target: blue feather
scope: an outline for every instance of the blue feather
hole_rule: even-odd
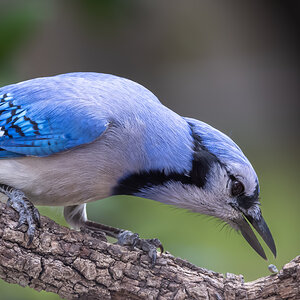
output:
[[[101,107],[95,103],[91,103],[87,100],[77,99],[75,93],[73,100],[70,93],[65,92],[61,84],[62,91],[57,91],[57,81],[50,78],[42,78],[24,82],[19,84],[11,85],[0,89],[0,93],[4,93],[0,96],[0,131],[2,135],[0,138],[0,158],[7,158],[16,157],[21,155],[40,156],[47,156],[59,152],[70,149],[77,146],[91,142],[104,133],[108,125],[108,121],[104,118],[101,118]],[[70,92],[70,88],[68,85],[65,91]],[[59,102],[57,98],[61,99]]]
[[[0,159],[3,158],[8,158],[21,157],[25,155],[19,154],[18,154],[14,152],[7,151],[3,149],[0,149]]]
[[[194,127],[195,132],[201,139],[203,146],[207,149],[219,159],[222,163],[235,162],[241,164],[245,164],[250,165],[250,163],[242,151],[235,142],[226,135],[209,125],[205,123],[195,119],[185,117],[184,119]]]

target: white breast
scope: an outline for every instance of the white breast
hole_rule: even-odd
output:
[[[93,201],[110,196],[112,187],[116,184],[119,178],[127,172],[136,172],[139,168],[144,159],[141,148],[139,145],[140,141],[137,134],[132,134],[132,130],[127,134],[125,129],[114,128],[109,130],[101,137],[92,143],[65,152],[52,155],[48,157],[26,157],[0,160],[0,183],[6,184],[18,189],[22,190],[33,203],[39,205],[59,206],[72,205]],[[132,152],[135,151],[135,159],[132,159]],[[122,133],[118,132],[122,129]]]

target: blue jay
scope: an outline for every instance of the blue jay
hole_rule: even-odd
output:
[[[70,73],[55,76],[34,79],[10,85],[0,88],[0,191],[3,199],[20,214],[18,226],[27,224],[28,243],[32,241],[36,228],[39,224],[39,212],[33,205],[64,206],[64,218],[74,228],[100,229],[119,240],[119,244],[137,246],[147,251],[155,263],[157,247],[163,248],[158,239],[140,240],[137,234],[89,221],[86,212],[86,203],[114,195],[132,195],[150,199],[219,218],[238,230],[259,255],[266,259],[265,253],[248,223],[253,225],[276,257],[276,250],[273,238],[261,214],[259,199],[259,184],[257,176],[252,166],[241,150],[229,137],[203,122],[190,118],[182,117],[166,107],[146,88],[130,80],[107,74],[91,73]]]

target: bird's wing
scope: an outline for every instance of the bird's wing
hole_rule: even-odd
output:
[[[91,142],[103,134],[108,125],[108,122],[101,113],[101,105],[93,99],[89,100],[88,95],[82,94],[80,97],[77,92],[72,98],[72,90],[70,86],[65,88],[57,85],[58,81],[39,80],[25,82],[0,88],[0,158],[9,158],[21,156],[46,156],[73,148]]]

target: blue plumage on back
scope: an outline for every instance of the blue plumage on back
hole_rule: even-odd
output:
[[[86,100],[84,96],[80,98],[73,92],[69,93],[72,88],[68,81],[64,87],[63,82],[59,85],[57,79],[53,78],[42,78],[4,87],[0,91],[0,134],[1,132],[0,145],[3,151],[0,151],[0,158],[8,158],[22,155],[39,156],[46,156],[78,146],[93,141],[103,133],[107,127],[108,121],[99,117],[96,112],[102,109],[96,103]],[[57,89],[61,89],[59,93]]]

